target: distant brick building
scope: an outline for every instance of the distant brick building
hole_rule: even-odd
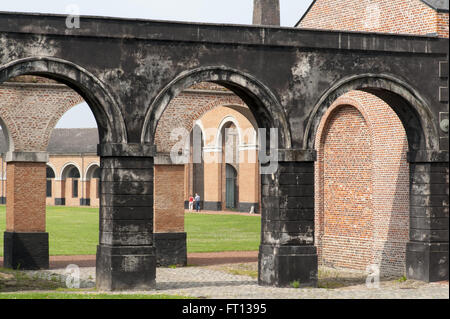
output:
[[[52,129],[61,116],[69,109],[83,100],[71,89],[54,81],[38,77],[19,77],[1,86],[0,93],[3,98],[1,102],[1,115],[6,123],[16,125],[8,125],[9,138],[0,133],[0,152],[4,154],[12,147],[21,150],[35,149],[49,152],[49,161],[47,165],[47,205],[88,206],[98,207],[99,203],[98,193],[99,161],[97,154],[98,134],[97,129]],[[259,190],[257,172],[257,162],[249,164],[244,161],[228,161],[224,158],[221,165],[216,167],[207,163],[201,171],[195,170],[192,162],[177,168],[158,165],[155,173],[165,177],[158,179],[155,200],[156,216],[164,230],[171,228],[164,218],[163,210],[171,212],[170,220],[177,210],[182,217],[184,202],[188,200],[189,195],[200,192],[202,200],[202,209],[225,210],[259,211]],[[248,128],[255,134],[256,123],[251,113],[242,100],[230,91],[218,85],[207,83],[201,83],[184,91],[172,100],[158,125],[155,142],[160,156],[168,155],[178,141],[170,135],[182,128],[187,138],[195,124],[200,125],[204,137],[210,136],[212,140],[203,145],[205,154],[221,153],[223,144],[216,133],[223,127],[223,135],[228,124],[234,124],[239,139],[232,152],[243,159],[247,158],[249,153],[256,152],[256,140],[250,141],[246,136]],[[161,192],[166,182],[170,182],[172,191],[178,177],[182,201],[166,197],[175,194],[171,191]],[[6,202],[6,163],[1,159],[5,172],[2,176],[2,202]],[[229,185],[227,193],[227,172],[231,171],[234,167],[234,184]],[[24,122],[30,112],[36,113],[35,121],[31,123]],[[173,170],[181,172],[173,177]],[[165,209],[158,209],[163,202]],[[25,116],[21,116],[21,112],[26,112]],[[242,178],[247,181],[239,183]],[[42,109],[49,113],[41,113]]]
[[[316,147],[318,158],[315,169],[316,208],[315,221],[315,241],[318,248],[319,262],[324,265],[365,270],[367,266],[374,264],[379,266],[382,275],[403,275],[405,271],[405,260],[406,244],[409,238],[409,165],[406,157],[408,145],[405,131],[398,117],[388,104],[373,95],[360,91],[352,91],[337,99],[322,119],[316,139]],[[418,35],[432,35],[448,38],[448,1],[418,0],[315,0],[296,26],[300,28],[391,33]]]
[[[99,159],[96,152],[98,141],[98,133],[96,128],[90,129],[53,129],[48,147],[49,156],[49,160],[46,166],[46,205],[84,206],[99,207]],[[6,202],[6,185],[7,179],[6,164],[2,155],[0,159],[2,170],[0,174],[2,203]],[[6,154],[6,142],[3,134],[0,134],[0,153]]]
[[[335,30],[376,32],[387,33],[419,35],[436,35],[440,37],[448,38],[449,32],[449,2],[445,0],[315,0],[296,25],[296,27],[303,28]]]

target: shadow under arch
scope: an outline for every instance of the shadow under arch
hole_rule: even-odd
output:
[[[57,58],[51,57],[29,57],[27,58],[19,59],[0,66],[0,84],[11,78],[23,75],[33,75],[46,77],[57,81],[66,85],[78,93],[87,102],[95,117],[98,127],[100,143],[127,143],[127,137],[126,128],[121,111],[111,94],[107,90],[102,82],[87,70],[71,62]]]
[[[415,89],[407,83],[391,75],[381,74],[363,74],[349,77],[337,82],[323,95],[315,106],[308,120],[305,132],[303,143],[304,147],[310,149],[314,148],[316,134],[322,117],[332,104],[342,95],[353,90],[358,90],[373,94],[388,104],[394,111],[402,122],[406,132],[410,151],[425,150],[439,150],[439,134],[434,119],[433,115],[425,101]]]
[[[156,97],[146,112],[141,138],[141,143],[154,143],[154,138],[159,120],[172,99],[178,95],[185,89],[195,84],[202,82],[211,82],[226,87],[242,99],[252,112],[260,127],[267,128],[280,128],[279,140],[280,148],[290,149],[292,144],[289,125],[285,113],[275,95],[271,92],[269,88],[252,76],[239,71],[224,67],[205,67],[183,72],[168,84]]]

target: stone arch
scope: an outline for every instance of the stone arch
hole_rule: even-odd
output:
[[[304,148],[313,150],[318,127],[322,117],[336,99],[348,92],[355,90],[365,91],[374,95],[386,102],[396,113],[399,118],[402,122],[408,136],[409,150],[439,150],[439,135],[435,119],[426,102],[420,95],[417,90],[407,83],[391,75],[383,74],[363,74],[361,75],[356,75],[340,80],[324,93],[313,109],[308,119],[303,142]]]
[[[291,135],[288,121],[279,101],[269,88],[252,76],[239,71],[224,67],[205,67],[183,72],[174,79],[161,91],[147,110],[143,127],[141,138],[142,143],[154,143],[154,137],[159,120],[172,99],[182,92],[182,90],[200,82],[212,82],[223,86],[232,91],[241,98],[246,105],[248,105],[261,127],[272,128],[280,128],[279,140],[280,148],[291,148]]]
[[[100,143],[127,143],[127,137],[126,128],[121,111],[115,100],[102,82],[87,70],[71,62],[52,57],[30,57],[10,62],[4,65],[0,66],[0,84],[11,78],[23,75],[33,75],[46,77],[55,80],[68,86],[78,93],[89,105],[95,117],[98,127],[100,139]]]

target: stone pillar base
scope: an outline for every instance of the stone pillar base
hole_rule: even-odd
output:
[[[281,246],[261,245],[259,250],[258,281],[259,285],[267,285],[281,287],[290,287],[294,281],[298,281],[301,287],[317,287],[318,271],[318,260],[316,247],[312,246]]]
[[[26,270],[49,269],[49,248],[48,233],[44,232],[29,233],[13,232],[4,232],[4,267],[15,269]]]
[[[449,279],[449,243],[434,243],[412,242],[408,242],[406,250],[406,270],[407,278],[417,280],[428,282],[444,281]]]
[[[182,233],[154,233],[154,245],[156,249],[156,258],[157,266],[167,267],[172,265],[181,266],[187,266],[187,260],[186,233],[184,232]]]
[[[6,197],[0,197],[0,204],[6,204]]]
[[[156,284],[156,263],[155,248],[152,246],[119,246],[97,245],[96,270],[96,281],[97,289],[109,291],[122,290],[143,290],[154,289]]]

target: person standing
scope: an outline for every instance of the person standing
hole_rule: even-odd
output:
[[[194,198],[191,194],[189,197],[189,211],[193,211],[194,202]]]
[[[195,195],[194,201],[195,199],[195,203],[196,211],[199,212],[200,212],[200,201],[201,199],[199,195],[198,194],[197,192]]]

